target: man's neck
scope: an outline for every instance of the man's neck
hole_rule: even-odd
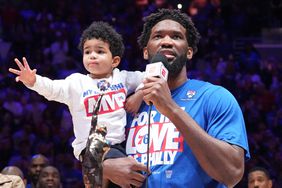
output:
[[[187,81],[187,76],[186,67],[184,66],[179,74],[176,76],[170,77],[169,75],[168,81],[168,85],[170,89],[171,90],[172,90],[180,86]]]

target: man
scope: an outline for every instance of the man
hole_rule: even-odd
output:
[[[137,186],[160,187],[232,187],[240,181],[244,172],[244,159],[250,158],[243,115],[239,106],[232,94],[222,87],[198,80],[188,79],[186,63],[190,60],[196,52],[200,36],[197,30],[189,17],[178,10],[162,9],[146,18],[142,33],[138,40],[139,44],[143,50],[143,58],[150,61],[158,53],[164,54],[168,61],[165,65],[169,72],[169,77],[167,83],[161,78],[153,77],[145,78],[143,92],[145,104],[142,105],[138,113],[128,125],[129,129],[126,146],[127,154],[133,158],[110,159],[104,160],[104,177],[123,187]],[[147,159],[149,163],[151,173],[148,178],[148,182],[144,183],[146,176],[137,172],[146,170]],[[149,140],[147,128],[149,118],[151,136]],[[148,160],[147,156],[147,148],[148,140],[150,145]],[[151,113],[147,113],[150,108],[148,104],[153,104]],[[134,158],[139,162],[143,164],[135,162]]]
[[[14,175],[8,175],[0,173],[0,187],[3,188],[24,188],[25,186],[24,182],[23,181],[20,176]]]
[[[6,166],[1,172],[1,174],[8,175],[12,175],[19,176],[23,181],[26,186],[26,184],[27,182],[21,169],[15,166]]]
[[[248,188],[272,188],[272,186],[273,184],[268,171],[264,168],[260,167],[255,167],[251,169],[248,174]]]
[[[62,187],[61,183],[60,174],[57,168],[53,166],[46,166],[41,170],[37,185],[36,187],[39,188],[60,188]]]
[[[30,165],[28,171],[28,178],[30,182],[29,183],[27,186],[27,188],[35,188],[41,171],[42,169],[43,168],[49,164],[49,160],[43,155],[41,154],[37,154],[33,156],[30,162]]]

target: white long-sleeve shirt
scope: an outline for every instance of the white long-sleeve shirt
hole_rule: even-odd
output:
[[[125,101],[128,94],[134,92],[138,85],[142,83],[144,77],[144,73],[137,71],[133,72],[127,71],[121,71],[116,68],[113,72],[113,74],[110,78],[100,79],[93,79],[88,75],[84,75],[79,73],[75,73],[61,80],[53,80],[36,74],[36,81],[33,87],[28,87],[30,88],[46,98],[46,99],[55,101],[66,104],[68,107],[72,116],[73,127],[75,139],[72,144],[74,151],[74,155],[78,160],[80,152],[85,148],[91,126],[91,119],[94,106],[101,92],[97,87],[97,83],[102,80],[107,80],[111,85],[104,95],[101,102],[101,106],[98,113],[98,123],[104,123],[107,127],[107,134],[106,139],[112,144],[122,143],[125,139],[126,112],[124,108]]]

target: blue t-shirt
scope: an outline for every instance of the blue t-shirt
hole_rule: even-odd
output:
[[[150,167],[152,173],[149,177],[149,187],[171,187],[212,188],[227,187],[216,181],[206,174],[199,164],[183,137],[169,119],[158,112],[153,105],[151,113],[151,119],[149,159]],[[210,135],[216,138],[241,147],[245,150],[245,159],[250,158],[244,119],[240,108],[236,100],[231,93],[222,87],[210,84],[210,83],[197,80],[189,80],[182,85],[171,92],[174,101],[184,110]],[[138,161],[147,165],[148,121],[148,106],[143,103],[138,114],[133,119],[128,117],[128,135],[126,147],[127,154],[133,157]]]

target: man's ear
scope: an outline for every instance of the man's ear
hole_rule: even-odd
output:
[[[188,60],[192,59],[193,55],[193,48],[192,47],[188,47],[187,54],[187,58]]]
[[[272,179],[271,181],[270,179],[268,183],[269,187],[270,188],[274,185],[273,184]]]
[[[116,68],[120,63],[121,59],[119,56],[114,56],[113,59],[112,64],[112,68]]]
[[[143,50],[143,57],[146,61],[147,60],[149,59],[148,50],[147,52],[147,47],[144,47]]]

